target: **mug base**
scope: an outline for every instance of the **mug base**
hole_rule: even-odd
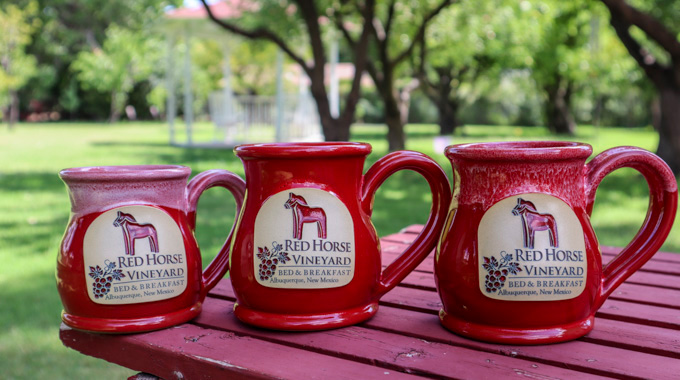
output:
[[[443,326],[449,330],[459,335],[476,340],[495,343],[519,345],[545,344],[563,342],[579,338],[590,332],[594,326],[594,316],[590,316],[584,320],[558,326],[542,328],[512,328],[478,324],[463,320],[448,314],[442,309],[439,313],[440,320]]]
[[[364,306],[337,312],[314,314],[287,314],[271,313],[253,310],[238,304],[238,301],[234,306],[234,315],[242,322],[259,327],[275,330],[294,331],[311,331],[337,328],[356,324],[364,321],[372,317],[378,311],[378,302],[372,303]]]
[[[90,332],[109,333],[132,333],[152,331],[180,324],[188,321],[199,315],[201,311],[202,303],[197,303],[191,307],[161,315],[139,318],[125,318],[125,319],[85,317],[79,316],[62,311],[62,320],[65,324],[74,329]]]

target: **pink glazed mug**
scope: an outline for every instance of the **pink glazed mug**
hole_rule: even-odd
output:
[[[635,147],[618,147],[603,152],[585,164],[593,149],[589,145],[569,142],[506,142],[454,145],[444,151],[452,163],[457,179],[452,208],[435,256],[435,273],[437,286],[443,305],[440,315],[443,325],[458,334],[480,340],[514,344],[552,343],[578,338],[593,329],[595,313],[614,289],[644,264],[660,248],[671,229],[677,209],[677,183],[669,167],[654,154]],[[615,259],[603,266],[598,243],[590,223],[597,187],[607,174],[623,166],[635,169],[645,177],[649,185],[650,201],[646,219],[640,231]]]
[[[156,165],[152,166],[118,166],[74,168],[62,170],[60,176],[67,186],[72,206],[70,220],[61,245],[57,263],[57,286],[63,305],[62,319],[69,326],[82,330],[105,332],[126,333],[159,329],[188,321],[198,315],[207,292],[222,278],[227,270],[231,232],[219,253],[203,273],[200,252],[194,236],[198,198],[205,190],[214,186],[224,187],[232,193],[236,201],[237,215],[243,202],[246,185],[241,178],[224,170],[210,170],[199,174],[186,185],[191,169],[183,166]]]

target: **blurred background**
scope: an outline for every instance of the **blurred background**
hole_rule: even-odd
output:
[[[219,167],[243,175],[242,165],[230,150],[237,144],[248,142],[346,140],[369,142],[374,146],[366,167],[391,150],[414,149],[434,157],[453,178],[451,166],[442,153],[446,145],[463,142],[540,139],[584,141],[593,145],[596,154],[614,146],[633,145],[658,153],[677,174],[680,168],[680,2],[671,0],[362,0],[222,0],[0,0],[0,259],[0,366],[3,378],[17,379],[90,377],[123,378],[136,372],[65,349],[58,339],[60,303],[54,284],[55,257],[69,216],[69,198],[57,174],[60,169],[76,166],[135,164],[184,164],[198,172]],[[645,179],[632,170],[620,169],[604,180],[599,191],[592,222],[602,244],[623,246],[633,237],[645,217],[649,196]],[[373,220],[380,237],[426,219],[430,201],[426,181],[411,172],[397,173],[377,193]],[[212,189],[200,200],[197,235],[206,263],[215,255],[234,219],[234,206],[227,192]],[[677,224],[662,250],[680,252],[680,236]]]

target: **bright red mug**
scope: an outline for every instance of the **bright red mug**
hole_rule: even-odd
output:
[[[237,146],[234,151],[244,164],[247,184],[246,197],[231,247],[230,276],[237,299],[233,313],[243,322],[266,328],[284,330],[318,330],[355,324],[369,318],[376,313],[380,297],[395,286],[428,255],[435,245],[444,222],[450,201],[450,189],[446,175],[437,163],[423,154],[409,151],[395,152],[382,157],[362,176],[365,158],[372,151],[369,143],[327,142],[323,143],[253,144]],[[432,209],[423,231],[403,254],[382,271],[379,239],[371,222],[374,194],[387,177],[404,168],[416,171],[426,179],[432,192]]]
[[[552,343],[574,339],[586,334],[594,328],[594,315],[614,289],[644,264],[661,247],[672,226],[677,208],[677,183],[670,168],[654,154],[635,147],[618,147],[605,151],[586,163],[593,150],[590,145],[571,142],[504,142],[455,145],[446,148],[445,154],[450,159],[459,182],[455,186],[453,204],[436,253],[435,272],[437,288],[443,303],[439,318],[446,328],[458,334],[480,340],[512,344]],[[650,201],[646,219],[639,232],[614,260],[603,266],[598,243],[590,223],[597,187],[607,174],[622,167],[634,168],[645,177],[649,185]]]
[[[182,323],[197,316],[207,292],[223,277],[227,269],[231,232],[219,253],[203,273],[201,255],[194,236],[198,198],[206,189],[216,186],[227,188],[234,196],[238,213],[242,205],[246,185],[241,178],[225,170],[210,170],[199,174],[186,185],[191,169],[183,166],[150,165],[146,166],[113,166],[73,168],[63,170],[58,174],[67,186],[72,206],[70,219],[60,247],[56,270],[57,286],[63,305],[62,320],[73,328],[90,331],[124,333],[154,330]]]

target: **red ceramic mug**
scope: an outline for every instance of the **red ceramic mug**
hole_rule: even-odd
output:
[[[677,209],[677,183],[669,167],[654,154],[635,147],[618,147],[603,152],[585,164],[593,149],[589,145],[569,142],[509,142],[455,145],[447,148],[446,152],[460,181],[456,187],[452,208],[435,257],[435,273],[438,291],[443,303],[440,318],[444,326],[458,334],[481,340],[513,344],[551,343],[578,338],[592,331],[595,313],[614,289],[639,268],[659,249],[670,231]],[[635,168],[647,179],[650,192],[650,203],[646,219],[640,231],[615,259],[603,266],[598,243],[590,222],[597,187],[607,174],[621,167]]]
[[[70,220],[61,245],[57,263],[57,286],[64,307],[62,318],[66,324],[76,329],[104,332],[133,332],[153,330],[185,322],[198,315],[207,292],[223,277],[227,269],[230,234],[220,252],[203,273],[200,252],[193,234],[195,227],[197,202],[203,191],[214,186],[224,187],[234,195],[238,212],[243,202],[245,184],[241,178],[225,170],[212,170],[201,173],[186,184],[191,171],[187,166],[118,166],[73,168],[60,171],[60,177],[67,185],[72,206]]]
[[[314,330],[338,327],[358,323],[374,315],[377,310],[379,298],[403,279],[434,248],[444,222],[450,201],[448,180],[440,166],[423,154],[407,151],[394,152],[377,161],[366,174],[362,175],[365,158],[371,151],[371,145],[363,143],[303,143],[242,145],[235,148],[236,155],[242,160],[245,168],[247,187],[245,203],[241,213],[231,249],[230,276],[237,299],[234,309],[235,315],[244,322],[266,328],[286,330]],[[381,272],[380,242],[371,222],[374,194],[387,177],[401,169],[415,170],[426,179],[432,191],[433,203],[424,231],[402,255]]]

